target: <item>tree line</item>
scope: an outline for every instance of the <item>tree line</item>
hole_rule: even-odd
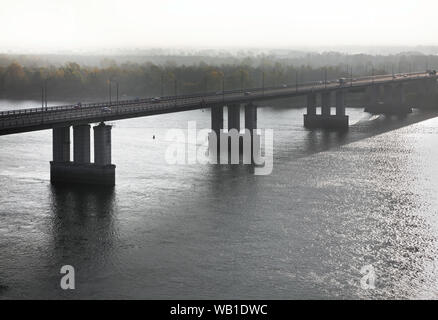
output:
[[[292,64],[288,61],[266,58],[254,60],[250,58],[240,59],[239,63],[218,65],[213,63],[200,62],[188,65],[180,64],[170,61],[160,64],[150,62],[140,63],[129,62],[119,63],[108,59],[99,66],[91,66],[81,65],[75,62],[68,62],[62,65],[50,65],[46,66],[30,65],[23,65],[16,61],[11,62],[7,65],[0,64],[0,98],[30,98],[39,99],[44,85],[47,89],[47,95],[49,99],[74,99],[78,101],[89,99],[107,99],[109,95],[109,87],[112,86],[112,94],[114,100],[117,86],[119,91],[119,97],[136,97],[159,96],[208,92],[218,92],[223,90],[244,89],[266,86],[293,85],[314,81],[337,79],[341,77],[375,75],[401,71],[405,72],[414,71],[415,65],[410,65],[411,70],[407,69],[407,65],[402,58],[394,71],[394,66],[389,63],[371,67],[366,57],[356,62],[358,56],[350,57],[351,65],[333,58],[328,54],[308,64]]]

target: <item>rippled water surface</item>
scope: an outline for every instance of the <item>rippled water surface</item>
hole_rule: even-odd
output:
[[[254,176],[245,167],[204,165],[168,165],[163,158],[170,143],[165,136],[168,128],[187,128],[187,120],[196,120],[198,129],[210,127],[210,113],[201,110],[113,122],[113,161],[116,165],[116,186],[112,191],[92,188],[52,187],[49,181],[49,162],[51,158],[51,130],[0,137],[0,298],[274,298],[282,299],[325,298],[438,298],[438,121],[434,114],[417,111],[405,118],[373,117],[359,109],[347,109],[352,127],[344,134],[305,130],[302,126],[304,109],[277,109],[266,107],[258,111],[259,128],[274,128],[274,169],[270,176]],[[76,290],[67,292],[59,289],[60,267],[68,263],[76,268]],[[376,290],[365,290],[360,287],[361,267],[372,264],[377,275]],[[38,106],[38,102],[15,102],[2,100],[0,104],[1,111],[13,107]]]

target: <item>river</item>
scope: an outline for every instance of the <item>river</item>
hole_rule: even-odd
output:
[[[52,156],[51,130],[0,136],[0,299],[77,299],[129,298],[160,299],[363,299],[438,298],[438,120],[435,114],[416,111],[404,118],[373,116],[359,109],[347,108],[351,127],[346,134],[304,130],[302,125],[304,109],[294,109],[265,107],[258,110],[258,127],[274,129],[273,171],[270,175],[260,176],[252,174],[242,166],[194,165],[170,165],[164,160],[166,149],[171,142],[166,137],[167,130],[173,128],[187,129],[187,121],[196,121],[198,129],[210,127],[210,112],[202,110],[116,121],[112,131],[112,155],[116,170],[116,188],[109,190],[87,187],[53,187],[49,180],[49,162]],[[64,291],[59,286],[62,265],[74,265],[77,289]],[[375,271],[375,289],[361,287],[361,268],[371,265]],[[40,106],[38,101],[0,101],[0,110]]]

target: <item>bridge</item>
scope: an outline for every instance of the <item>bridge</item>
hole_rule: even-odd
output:
[[[436,106],[437,75],[429,72],[417,72],[413,73],[384,75],[368,77],[341,79],[334,81],[321,81],[298,84],[278,86],[174,96],[95,103],[12,110],[0,112],[0,135],[5,135],[40,130],[53,129],[53,161],[51,161],[51,183],[83,183],[109,185],[115,185],[115,165],[111,163],[111,126],[104,123],[122,119],[207,108],[211,108],[211,129],[219,138],[223,125],[223,117],[224,105],[228,110],[228,129],[241,129],[240,122],[241,105],[244,105],[245,119],[244,126],[252,135],[257,126],[257,102],[301,96],[307,96],[307,112],[304,116],[304,127],[311,129],[317,128],[343,130],[348,129],[348,117],[345,113],[345,95],[349,92],[366,91],[368,98],[366,111],[374,113],[397,114],[410,112],[411,107],[427,108]],[[409,106],[406,102],[406,86],[413,86],[421,98],[416,106]],[[90,127],[91,123],[100,123],[94,127],[94,164],[90,160]],[[70,127],[73,127],[73,162],[70,156]],[[317,105],[320,105],[321,113],[317,115]],[[332,105],[336,108],[336,113],[331,113]]]

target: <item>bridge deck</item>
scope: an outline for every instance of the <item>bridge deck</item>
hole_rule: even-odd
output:
[[[103,108],[109,106],[109,102],[84,104],[78,108],[72,105],[4,111],[0,113],[0,135],[4,135],[52,128],[62,126],[101,122],[160,114],[207,108],[222,105],[268,100],[298,96],[311,92],[317,92],[332,90],[366,87],[374,84],[397,83],[416,81],[426,79],[437,78],[426,73],[413,73],[404,75],[399,75],[395,78],[391,75],[387,75],[354,79],[343,86],[336,82],[324,83],[319,82],[302,84],[298,86],[292,85],[276,87],[238,90],[215,93],[167,97],[162,97],[159,102],[155,102],[151,99],[129,100],[111,103],[110,108]]]

